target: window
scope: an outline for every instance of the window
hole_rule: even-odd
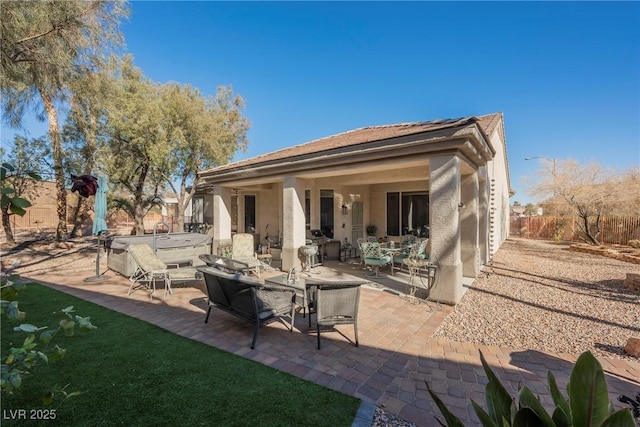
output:
[[[309,230],[311,225],[311,213],[310,194],[310,190],[305,190],[305,221],[306,229]]]
[[[256,217],[256,199],[255,195],[245,195],[244,200],[244,207],[245,233],[255,233]]]
[[[423,237],[429,237],[429,197],[427,192],[391,192],[387,194],[387,235],[396,236],[411,234]]]
[[[393,236],[400,236],[400,200],[398,192],[392,192],[387,194],[387,229],[386,234]]]
[[[204,222],[204,197],[194,197],[192,200],[192,213],[191,222],[200,223]]]
[[[320,226],[322,231],[324,235],[330,238],[334,238],[334,194],[333,190],[320,190]]]

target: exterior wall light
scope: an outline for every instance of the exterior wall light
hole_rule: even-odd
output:
[[[343,204],[341,207],[342,211],[342,214],[345,215],[348,213],[348,208],[347,206]]]

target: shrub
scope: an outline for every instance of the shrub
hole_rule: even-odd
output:
[[[61,359],[67,351],[54,342],[55,337],[61,333],[67,336],[73,336],[76,330],[89,331],[96,329],[89,317],[82,317],[76,314],[72,305],[54,313],[59,317],[56,326],[52,328],[25,323],[13,327],[16,334],[28,333],[23,342],[15,347],[9,348],[7,356],[3,355],[0,365],[0,394],[12,394],[23,385],[23,380],[33,374],[33,369],[37,364],[51,362]],[[13,274],[8,276],[4,275],[0,278],[0,314],[10,320],[23,320],[26,314],[19,309],[18,293],[28,286],[20,280],[20,275]],[[61,389],[51,389],[43,399],[44,403],[48,405],[52,403],[55,395],[63,395],[65,399],[78,394],[78,392],[68,393],[65,387]]]
[[[485,387],[486,411],[472,399],[471,403],[483,426],[510,426],[514,427],[527,426],[562,427],[577,426],[610,427],[614,426],[627,427],[636,427],[631,412],[628,408],[615,411],[608,397],[607,386],[602,367],[595,357],[589,351],[580,355],[572,371],[567,387],[568,399],[559,391],[555,378],[551,372],[548,373],[549,388],[555,407],[551,416],[544,408],[538,397],[525,385],[520,388],[517,400],[511,397],[487,363],[481,351],[480,354],[481,362],[489,381]],[[445,419],[447,426],[463,426],[462,421],[453,415],[427,384],[428,390]],[[445,425],[441,420],[436,418],[440,425]]]
[[[640,248],[640,240],[636,239],[632,240],[630,240],[628,241],[628,245],[634,248]]]

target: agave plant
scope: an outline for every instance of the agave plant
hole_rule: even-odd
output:
[[[517,399],[511,397],[496,375],[491,369],[480,350],[480,358],[488,380],[485,390],[486,410],[472,400],[473,408],[484,427],[510,427],[533,426],[556,427],[615,427],[636,427],[630,410],[626,408],[615,411],[608,397],[607,385],[602,367],[595,357],[589,352],[581,354],[572,371],[567,388],[568,399],[563,396],[552,373],[548,373],[549,389],[555,405],[552,415],[547,412],[537,396],[525,385],[520,388]],[[427,384],[428,390],[445,419],[446,424],[436,418],[440,425],[452,427],[464,426],[461,420],[453,415]]]

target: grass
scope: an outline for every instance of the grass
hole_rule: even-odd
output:
[[[19,409],[31,410],[46,409],[41,398],[51,387],[69,385],[68,391],[81,391],[82,395],[71,398],[56,408],[56,420],[45,425],[84,426],[115,425],[138,426],[183,425],[248,426],[351,426],[360,402],[358,399],[304,380],[294,376],[169,332],[156,326],[37,284],[31,284],[19,297],[21,311],[28,313],[25,322],[41,326],[55,324],[57,317],[51,313],[73,304],[77,314],[90,317],[97,330],[72,337],[61,336],[55,341],[68,351],[63,360],[37,366],[33,374],[13,396],[2,396],[2,425],[29,425],[23,421],[7,420],[8,411]],[[26,334],[11,331],[15,323],[2,318],[2,361],[13,342],[20,345]]]

